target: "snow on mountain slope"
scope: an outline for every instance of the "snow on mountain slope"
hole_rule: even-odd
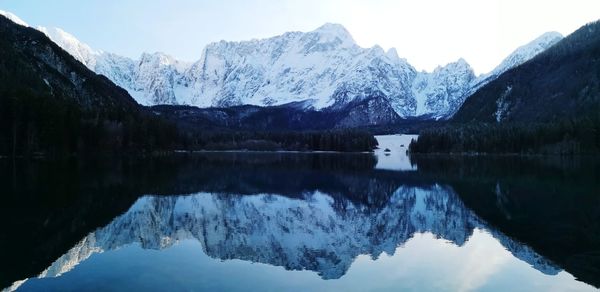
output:
[[[189,65],[183,62],[176,60],[172,57],[163,53],[156,53],[152,54],[144,53],[135,65],[133,83],[129,90],[134,92],[136,97],[144,104],[152,105],[157,104],[180,104],[176,98],[176,82],[179,80],[182,73]]]
[[[329,23],[309,32],[291,32],[265,39],[236,42],[221,41],[207,45],[203,51],[199,60],[191,64],[179,61],[163,53],[144,54],[137,60],[95,50],[59,28],[38,27],[55,42],[96,73],[104,75],[126,90],[142,105],[171,104],[180,104],[204,107],[223,107],[246,104],[264,106],[279,105],[300,101],[308,102],[311,108],[336,110],[343,109],[365,99],[377,99],[378,108],[391,108],[400,117],[417,117],[443,119],[451,117],[463,103],[465,99],[479,88],[508,70],[525,62],[560,40],[562,36],[557,33],[547,33],[516,50],[491,72],[477,77],[467,62],[462,59],[430,72],[418,72],[404,59],[398,57],[395,49],[384,51],[381,47],[363,48],[357,45],[348,31],[342,25]],[[22,20],[12,14],[0,11],[12,19],[26,25]],[[349,126],[364,119],[357,117],[349,122]],[[370,107],[365,107],[359,111],[368,111]],[[380,122],[395,120],[391,117]]]
[[[72,55],[76,59],[85,65],[89,68],[93,70],[95,68],[96,60],[98,56],[101,52],[94,51],[91,47],[86,44],[81,42],[76,38],[72,35],[66,32],[59,28],[48,28],[39,26],[35,28],[47,35],[50,39]]]
[[[29,27],[29,25],[24,21],[14,14],[13,13],[1,10],[0,11],[0,15],[2,15],[6,17],[13,22],[22,26]]]
[[[540,53],[544,51],[555,44],[560,41],[563,37],[560,33],[556,32],[547,32],[535,39],[529,43],[518,48],[506,58],[502,61],[500,65],[493,70],[490,74],[500,75],[500,74],[531,59]]]
[[[374,96],[382,96],[400,117],[424,116],[435,119],[449,118],[471,93],[505,71],[526,61],[560,40],[561,36],[555,33],[548,33],[515,51],[490,73],[477,77],[468,63],[463,58],[431,72],[418,72],[404,59],[399,58],[394,48],[386,52],[381,47],[363,48],[359,47],[345,28],[337,24],[326,24],[310,32],[292,32],[266,39],[237,42],[222,41],[210,44],[203,50],[200,60],[190,65],[180,62],[166,55],[158,53],[153,55],[143,54],[138,62],[126,58],[117,62],[118,56],[105,57],[106,61],[98,63],[94,69],[97,73],[106,75],[117,84],[127,89],[137,101],[145,105],[164,104],[183,104],[204,107],[218,106],[223,107],[248,104],[262,106],[286,104],[292,102],[309,100],[314,109],[333,108],[342,108],[350,103]]]
[[[438,67],[432,73],[423,72],[418,75],[412,85],[412,89],[415,94],[417,105],[416,115],[418,116],[430,114],[435,119],[447,117],[453,110],[459,108],[466,98],[471,86],[472,82],[475,78],[474,72],[467,62],[463,59],[459,59],[457,62],[451,63],[443,67]]]
[[[95,50],[72,35],[58,28],[36,27],[79,61],[95,72],[106,76],[119,86],[126,89],[138,102],[144,105],[165,104],[179,104],[175,98],[175,80],[180,79],[180,75],[188,68],[190,64],[176,60],[172,57],[160,52],[151,54],[143,53],[139,60],[134,60],[114,54]]]
[[[379,47],[365,49],[357,46],[348,32],[341,25],[327,24],[311,32],[305,33],[293,32],[267,39],[241,42],[221,42],[208,45],[203,52],[201,59],[195,63],[185,76],[185,84],[193,88],[193,95],[183,102],[203,106],[227,106],[244,104],[263,105],[275,105],[309,99],[314,100],[313,106],[318,109],[364,97],[375,91],[383,92],[401,115],[412,115],[414,108],[403,106],[413,104],[409,85],[416,72],[407,62],[385,52]]]
[[[511,69],[524,63],[552,46],[564,38],[559,32],[547,32],[525,45],[518,48],[501,62],[502,63],[489,73],[479,76],[473,85],[471,91],[473,92],[484,85],[493,80],[503,73]]]

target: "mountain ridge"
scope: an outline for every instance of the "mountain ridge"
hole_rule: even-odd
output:
[[[467,122],[474,121],[499,123],[510,122],[555,122],[561,119],[570,118],[574,119],[588,116],[597,119],[599,102],[596,95],[599,90],[598,72],[597,67],[600,44],[600,22],[596,21],[585,25],[524,63],[489,83],[473,94],[452,119],[457,122]]]
[[[415,153],[495,153],[567,155],[596,154],[600,152],[600,44],[600,20],[585,25],[521,65],[507,71],[472,94],[447,124],[443,127],[426,129],[420,132],[419,139],[410,145],[409,150]]]
[[[24,25],[17,24],[0,14],[0,99],[0,155],[27,156],[32,154],[56,156],[89,153],[133,150],[142,151],[176,144],[179,138],[177,131],[172,124],[164,121],[137,103],[125,89],[116,85],[109,79],[90,70],[69,53],[52,41],[42,32]]]
[[[473,92],[507,70],[519,65],[555,43],[562,36],[553,32],[550,37],[542,38],[545,34],[513,52],[491,73],[476,76],[468,63],[462,58],[429,72],[417,71],[406,59],[400,58],[394,48],[385,51],[380,47],[362,48],[355,43],[350,33],[340,24],[327,23],[312,31],[306,32],[289,32],[269,38],[235,42],[221,41],[209,44],[204,48],[198,61],[190,63],[180,61],[164,53],[144,53],[136,60],[110,53],[95,50],[62,30],[37,27],[58,44],[95,72],[106,76],[118,85],[126,89],[135,100],[144,105],[191,105],[203,108],[242,105],[272,106],[302,101],[309,102],[314,110],[346,108],[353,102],[374,97],[369,93],[380,92],[377,97],[393,109],[397,116],[379,122],[384,124],[399,119],[422,116],[434,120],[450,118]],[[365,117],[358,120],[366,121],[371,120],[375,113],[361,112]]]

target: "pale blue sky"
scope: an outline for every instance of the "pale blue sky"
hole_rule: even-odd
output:
[[[480,73],[489,71],[514,49],[547,31],[556,31],[567,34],[589,21],[600,19],[600,1],[596,0],[457,0],[453,1],[441,0],[404,1],[398,0],[234,0],[210,1],[175,0],[165,1],[140,0],[0,0],[0,9],[12,12],[33,26],[60,27],[94,48],[136,58],[143,52],[161,51],[190,62],[199,59],[203,47],[210,42],[222,40],[243,40],[268,37],[292,30],[307,31],[314,29],[326,22],[340,23],[348,29],[360,46],[369,47],[378,44],[387,50],[392,47],[418,69],[428,70],[463,57]]]

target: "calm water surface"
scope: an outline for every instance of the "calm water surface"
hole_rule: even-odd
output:
[[[392,151],[388,156],[380,152],[374,154],[315,154],[209,153],[140,160],[43,162],[0,162],[3,189],[0,240],[0,286],[9,291],[72,291],[95,290],[138,291],[218,290],[295,291],[399,291],[589,291],[600,285],[600,212],[599,163],[594,159],[491,157],[401,157],[401,151]]]

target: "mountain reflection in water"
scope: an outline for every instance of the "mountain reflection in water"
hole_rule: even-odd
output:
[[[426,157],[413,158],[417,170],[403,172],[375,169],[377,158],[368,154],[316,154],[214,153],[144,161],[124,161],[95,163],[67,162],[58,168],[54,165],[14,166],[5,170],[12,173],[12,195],[7,200],[12,207],[8,214],[32,214],[22,226],[3,229],[21,236],[22,240],[45,240],[42,245],[2,242],[2,251],[17,269],[1,279],[4,287],[36,290],[44,279],[18,281],[36,275],[40,278],[65,276],[93,255],[116,251],[133,245],[150,250],[163,250],[190,240],[198,242],[206,256],[221,260],[240,260],[282,267],[286,270],[312,271],[325,280],[341,279],[361,254],[377,260],[382,254],[393,255],[408,242],[421,234],[428,234],[462,248],[477,231],[487,233],[514,257],[546,275],[557,275],[564,269],[589,284],[598,285],[598,264],[593,261],[598,252],[598,238],[592,232],[599,227],[588,221],[598,217],[599,199],[593,191],[598,186],[587,162],[542,161],[513,158],[498,159]],[[33,188],[30,180],[51,170],[58,181],[37,182]],[[579,235],[585,231],[587,237],[575,243],[552,235],[569,233]],[[35,224],[45,225],[59,234],[35,234]],[[542,225],[547,216],[560,223],[560,231]],[[571,206],[580,208],[586,215],[574,215]],[[58,202],[44,207],[59,191]],[[567,199],[561,190],[570,190],[570,203],[564,203]],[[44,258],[41,254],[57,254],[52,258]],[[520,166],[520,170],[511,170],[510,166]],[[529,232],[540,239],[529,238]]]

